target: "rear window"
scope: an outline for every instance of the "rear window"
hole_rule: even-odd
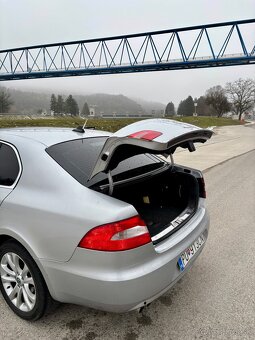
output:
[[[107,138],[108,137],[98,137],[94,138],[90,138],[74,140],[54,145],[46,149],[47,153],[63,168],[74,178],[83,185],[87,186],[91,186],[96,183],[101,183],[108,182],[106,174],[102,173],[96,175],[93,179],[88,182],[88,179],[91,174],[98,157]],[[141,155],[137,155],[129,158],[119,163],[118,167],[112,171],[113,179],[116,181],[136,176],[142,173],[146,173],[158,168],[162,167],[165,163],[154,156],[149,154],[145,154]]]

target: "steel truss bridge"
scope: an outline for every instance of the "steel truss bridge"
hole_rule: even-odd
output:
[[[212,67],[255,64],[255,19],[203,25],[136,34],[86,40],[17,48],[0,51],[0,81],[41,78],[125,73],[187,69]],[[245,40],[243,30],[249,34],[249,45]]]

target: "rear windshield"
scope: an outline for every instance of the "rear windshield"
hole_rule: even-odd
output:
[[[87,186],[91,186],[97,183],[103,184],[108,182],[106,174],[102,173],[95,176],[92,180],[88,181],[88,179],[91,174],[98,157],[102,149],[107,137],[98,137],[94,138],[90,138],[74,140],[54,145],[46,149],[47,153],[63,168],[74,178],[83,185]],[[134,156],[120,162],[116,169],[112,171],[113,180],[117,181],[133,177],[143,173],[149,172],[161,167],[166,164],[155,156],[148,154],[143,154]]]

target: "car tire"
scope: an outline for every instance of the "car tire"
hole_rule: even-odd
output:
[[[5,300],[14,313],[23,319],[33,321],[37,320],[44,315],[52,303],[52,299],[49,293],[43,277],[38,267],[33,259],[25,249],[19,244],[13,241],[7,241],[0,246],[0,289]]]

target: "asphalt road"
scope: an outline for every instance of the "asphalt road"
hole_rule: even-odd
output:
[[[210,236],[205,249],[190,272],[171,290],[152,304],[141,315],[136,312],[119,315],[111,314],[71,305],[61,305],[55,313],[36,323],[28,323],[21,320],[10,312],[0,296],[0,339],[82,339],[86,340],[101,339],[122,339],[126,340],[153,339],[232,339],[254,339],[255,331],[255,182],[255,150],[215,167],[205,173],[208,197],[208,205],[211,216],[211,223]]]

